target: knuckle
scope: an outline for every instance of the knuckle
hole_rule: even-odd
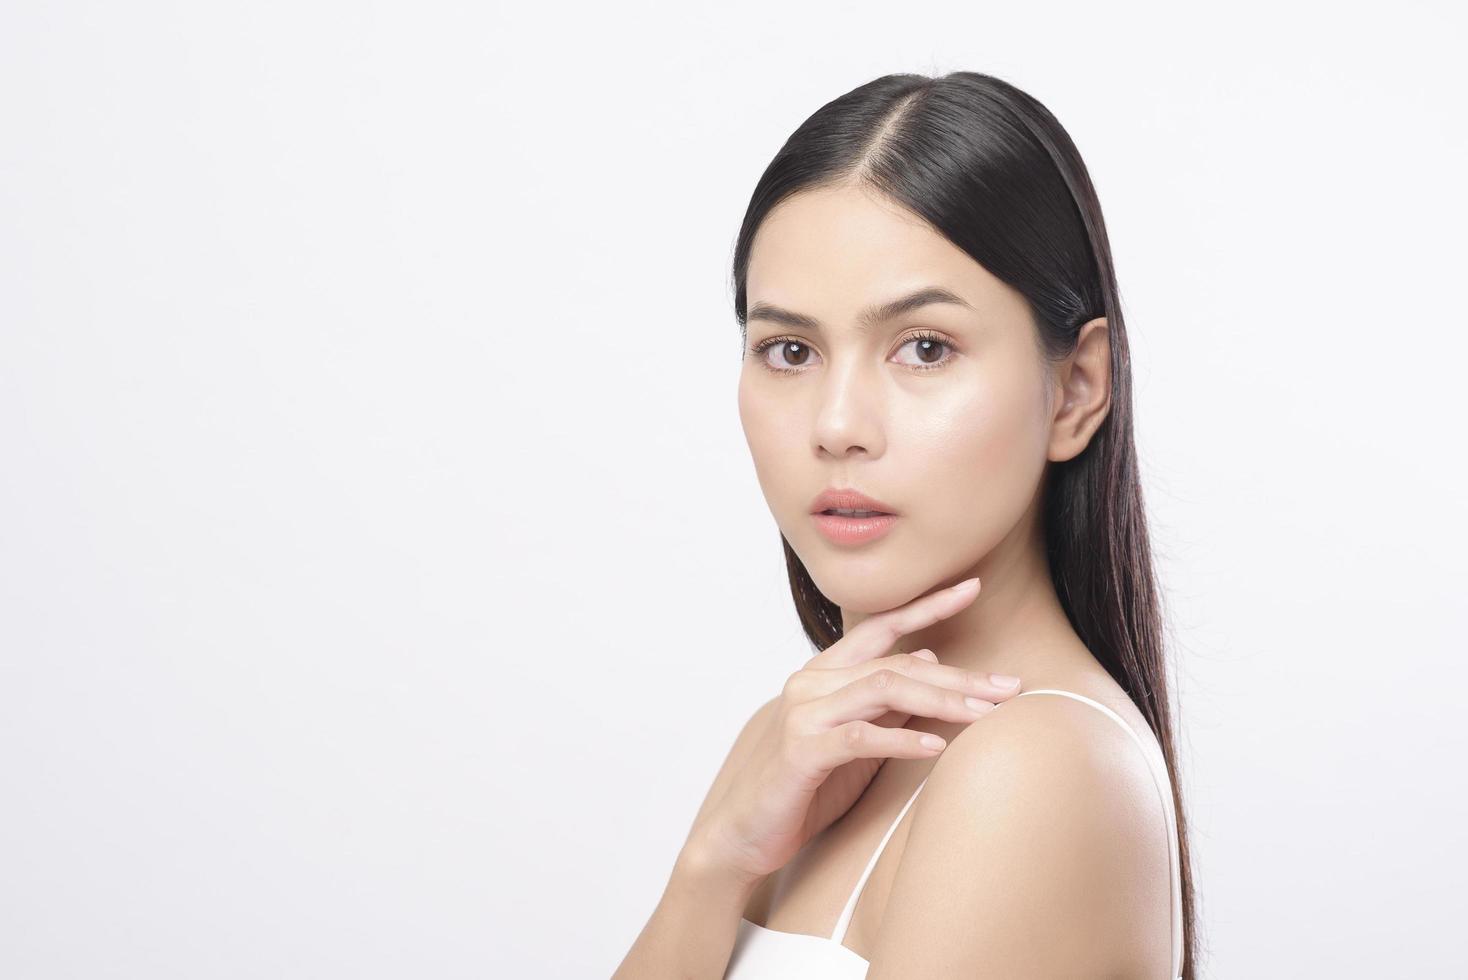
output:
[[[796,670],[787,677],[782,687],[781,696],[789,702],[798,702],[803,700],[802,695],[805,688],[807,673],[806,669],[802,668]]]
[[[842,724],[840,736],[841,742],[847,749],[854,749],[862,745],[866,737],[864,723],[856,720]]]
[[[879,691],[886,691],[895,685],[898,675],[895,671],[885,667],[870,673],[868,684]]]

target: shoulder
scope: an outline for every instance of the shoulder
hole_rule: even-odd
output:
[[[1063,694],[1038,693],[1034,696],[1017,696],[996,706],[995,710],[958,734],[933,768],[928,789],[958,793],[1023,786],[1047,786],[1070,793],[1091,789],[1111,797],[1125,797],[1128,788],[1153,786],[1152,769],[1126,728],[1131,726],[1092,705]],[[1146,742],[1153,738],[1145,729],[1137,733]]]
[[[934,766],[917,801],[874,954],[872,977],[977,973],[1011,977],[1106,976],[1132,968],[1155,942],[1155,882],[1168,880],[1165,818],[1147,760],[1120,724],[1093,706],[1062,695],[1012,698],[956,736]]]
[[[1156,835],[1165,835],[1165,821],[1149,761],[1123,725],[1094,706],[1063,695],[1038,695],[1012,698],[956,736],[932,770],[918,805],[927,804],[921,816],[926,837],[955,831],[951,845],[990,861],[994,856],[982,850],[996,844],[1015,844],[999,835],[1026,830],[1024,845],[1044,830],[1043,843],[1054,850],[1033,856],[1036,870],[1071,876],[1106,872],[1118,864],[1155,855]],[[1103,841],[1109,846],[1097,852],[1093,845]],[[1085,857],[1080,865],[1071,858]]]

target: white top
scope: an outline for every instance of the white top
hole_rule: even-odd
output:
[[[782,932],[763,927],[742,917],[724,980],[854,980],[865,977],[870,962],[843,944],[859,896],[894,831],[927,781],[923,780],[893,821],[868,862],[839,917],[830,937]],[[1181,874],[1175,814],[1170,779],[1162,754],[1147,744],[1127,722],[1111,708],[1082,695],[1056,689],[1036,689],[1016,696],[1044,693],[1068,696],[1098,709],[1120,724],[1147,757],[1164,810],[1169,837],[1172,878],[1172,922],[1173,976],[1182,980],[1182,930]]]

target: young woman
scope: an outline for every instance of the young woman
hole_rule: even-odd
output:
[[[937,78],[904,74],[881,77],[820,108],[786,142],[757,185],[735,248],[733,280],[745,354],[738,391],[741,420],[762,490],[781,535],[794,601],[816,653],[748,720],[698,812],[661,901],[615,976],[739,978],[1193,978],[1192,892],[1161,631],[1133,439],[1127,340],[1101,210],[1080,155],[1058,121],[1034,98],[991,76],[959,71]]]

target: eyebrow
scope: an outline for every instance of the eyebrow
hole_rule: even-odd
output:
[[[936,286],[928,286],[888,302],[872,305],[859,314],[857,326],[861,331],[869,330],[876,325],[927,305],[936,304],[952,304],[974,311],[970,304],[948,289]],[[821,330],[822,324],[815,317],[787,310],[769,303],[759,302],[747,312],[746,321],[764,320],[795,328]]]

